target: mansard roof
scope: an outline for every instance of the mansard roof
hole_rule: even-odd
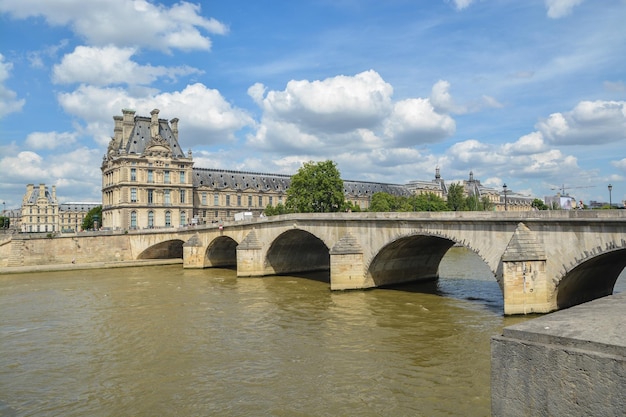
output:
[[[151,134],[151,119],[148,117],[136,116],[134,120],[134,126],[129,137],[128,141],[121,142],[123,147],[125,143],[125,152],[129,154],[136,154],[140,155],[144,154],[151,145],[155,145],[155,141]],[[183,158],[185,155],[181,148],[166,119],[158,119],[158,124],[159,128],[158,137],[162,138],[163,145],[170,148],[171,153],[173,158]]]
[[[205,187],[219,189],[227,189],[240,190],[244,191],[249,189],[264,192],[275,191],[280,192],[284,192],[289,188],[291,179],[290,175],[227,170],[198,168],[193,167],[193,183],[194,187]],[[410,191],[406,189],[403,185],[358,181],[344,180],[344,192],[346,195],[363,196],[371,195],[377,192],[384,192],[395,195],[410,195]]]
[[[289,186],[291,177],[288,175],[251,172],[215,169],[197,168],[193,167],[193,183],[194,187],[206,187],[220,189],[229,188],[235,190],[245,190],[250,189],[258,191],[285,191]]]

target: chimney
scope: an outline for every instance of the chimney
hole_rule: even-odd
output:
[[[52,192],[51,197],[53,201],[56,201],[56,186],[54,185],[53,184],[51,188]]]
[[[159,133],[159,122],[158,118],[159,110],[155,109],[150,112],[151,116],[150,133],[152,138],[156,137]]]
[[[127,109],[122,109],[123,117],[122,132],[123,144],[123,148],[125,148],[134,127],[134,119],[135,111]]]
[[[178,133],[179,133],[178,129],[178,125],[179,119],[177,118],[175,118],[170,120],[172,132],[176,141],[178,141]]]
[[[114,131],[114,138],[117,142],[121,142],[122,138],[123,128],[123,117],[121,116],[113,116],[114,124],[115,122]]]
[[[43,184],[39,184],[39,194],[38,199],[45,199],[45,184],[41,183]]]
[[[27,184],[26,188],[27,188],[25,196],[23,198],[23,203],[29,200],[32,195],[34,188],[34,184]]]

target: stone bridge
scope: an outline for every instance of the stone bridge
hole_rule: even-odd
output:
[[[131,249],[137,259],[168,257],[182,257],[184,268],[199,268],[237,266],[237,277],[254,277],[330,269],[330,289],[335,290],[363,289],[407,282],[437,279],[439,263],[450,247],[456,244],[470,248],[487,264],[503,291],[505,314],[545,313],[611,294],[617,278],[626,265],[626,210],[600,211],[467,212],[293,214],[214,225],[173,232],[153,232],[129,235]]]

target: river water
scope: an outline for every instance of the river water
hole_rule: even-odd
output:
[[[490,337],[500,333],[503,326],[529,319],[525,317],[503,317],[502,292],[481,259],[462,248],[452,248],[441,265],[439,283],[362,291],[330,292],[326,274],[304,277],[236,278],[233,269],[184,270],[180,265],[118,269],[5,275],[0,278],[0,416],[416,416],[490,416]],[[626,280],[623,273],[615,290],[623,289]]]

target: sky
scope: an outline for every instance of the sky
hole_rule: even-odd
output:
[[[563,191],[587,203],[591,200],[616,203],[626,199],[626,0],[234,0],[230,1],[84,0],[0,0],[0,200],[7,209],[20,207],[28,183],[55,185],[59,202],[101,202],[101,163],[114,130],[113,118],[129,108],[146,117],[156,108],[161,119],[179,118],[179,143],[184,150],[192,149],[195,167],[293,174],[307,161],[334,160],[344,179],[401,184],[414,180],[432,180],[437,166],[447,183],[468,179],[470,170],[484,185],[541,198]]]

